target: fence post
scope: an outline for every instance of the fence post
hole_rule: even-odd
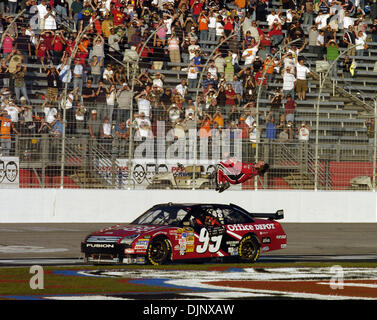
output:
[[[376,191],[376,165],[377,147],[377,128],[376,124],[377,118],[377,102],[375,98],[374,101],[374,147],[373,160],[372,158],[373,164],[373,174],[372,178],[373,186],[373,191]]]

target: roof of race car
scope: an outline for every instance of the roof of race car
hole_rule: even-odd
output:
[[[247,210],[243,209],[243,208],[231,203],[229,204],[209,203],[176,203],[171,202],[167,203],[163,203],[157,204],[152,208],[163,206],[167,206],[186,207],[229,207],[243,211],[247,213],[249,213]]]

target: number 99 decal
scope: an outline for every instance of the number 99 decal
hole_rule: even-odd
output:
[[[208,250],[211,253],[216,253],[220,248],[221,242],[223,235],[214,236],[210,237],[209,234],[208,230],[206,228],[202,228],[200,232],[199,239],[200,244],[196,246],[196,252],[200,254],[204,253]]]

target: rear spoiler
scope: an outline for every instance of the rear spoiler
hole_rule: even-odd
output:
[[[270,220],[279,220],[284,219],[284,211],[285,210],[281,209],[279,210],[278,210],[274,213],[249,213],[253,216],[251,217],[260,218],[266,218]]]
[[[254,218],[266,218],[270,220],[279,220],[284,219],[284,210],[282,209],[278,210],[274,213],[254,213],[248,212],[244,209],[232,203],[230,205],[233,207],[246,213]]]

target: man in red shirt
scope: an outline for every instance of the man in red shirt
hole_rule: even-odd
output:
[[[244,182],[258,175],[261,176],[269,169],[269,165],[263,161],[259,161],[255,164],[251,163],[243,163],[233,158],[228,158],[227,160],[218,164],[217,168],[216,187],[216,191],[222,192],[230,187],[230,184],[239,184]]]
[[[114,8],[111,12],[111,13],[113,17],[113,23],[114,27],[120,26],[124,24],[125,18],[125,14],[121,11],[119,7],[114,7]]]
[[[284,112],[286,119],[287,122],[290,121],[294,122],[294,114],[297,104],[292,98],[290,94],[288,94],[287,97],[287,99],[284,105]]]
[[[268,85],[266,73],[265,73],[263,77],[264,70],[261,68],[255,74],[254,78],[256,86],[258,89],[259,91],[259,87],[261,87],[260,96],[260,98],[265,98]]]

